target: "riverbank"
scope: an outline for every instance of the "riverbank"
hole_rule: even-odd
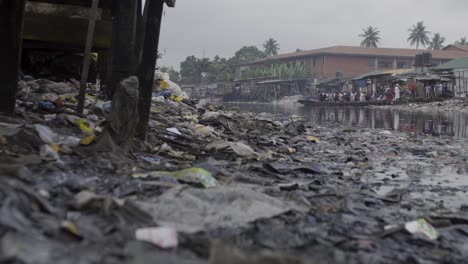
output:
[[[315,125],[293,118],[268,114],[240,113],[225,111],[216,106],[188,100],[178,102],[162,98],[154,101],[151,112],[150,133],[147,142],[135,141],[132,154],[96,150],[91,134],[99,135],[107,113],[97,98],[88,97],[87,116],[78,121],[70,110],[54,113],[34,107],[27,99],[20,99],[16,117],[0,117],[0,161],[0,192],[2,196],[0,220],[0,250],[2,258],[25,263],[150,263],[156,259],[163,263],[290,263],[438,263],[443,262],[462,263],[467,257],[468,193],[468,152],[466,141],[445,137],[414,135],[379,129],[354,128],[332,124]],[[417,222],[420,232],[415,232],[413,220],[424,219]],[[69,145],[79,139],[82,143]]]
[[[452,99],[446,100],[440,102],[420,103],[413,103],[397,105],[370,106],[373,108],[388,109],[404,110],[411,111],[442,111],[459,112],[468,113],[468,102],[462,99]]]

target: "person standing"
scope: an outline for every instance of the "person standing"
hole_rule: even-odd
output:
[[[400,92],[401,92],[400,88],[398,84],[396,84],[395,89],[395,96],[394,101],[396,101],[400,99]]]
[[[410,87],[410,91],[411,97],[415,97],[416,86],[414,82],[415,81],[411,81]]]
[[[388,102],[391,102],[393,99],[393,95],[391,90],[389,86],[387,86],[385,90],[385,94]]]

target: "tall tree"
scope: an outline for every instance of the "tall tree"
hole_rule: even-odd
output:
[[[435,33],[433,37],[429,44],[429,49],[432,50],[441,50],[443,48],[443,44],[445,41],[446,40],[444,36],[443,38],[439,33]]]
[[[229,59],[229,64],[232,65],[250,62],[258,59],[266,57],[266,54],[255,46],[244,46],[239,50],[235,53],[234,57],[233,57]]]
[[[197,72],[197,61],[198,59],[194,56],[189,56],[180,64],[180,68],[181,82],[184,83],[194,83],[198,81]]]
[[[201,58],[203,59],[198,59],[196,65],[196,70],[198,81],[198,83],[201,83],[203,80],[204,75],[205,75],[212,71],[211,70],[212,66],[212,62],[207,58]]]
[[[462,37],[462,38],[454,43],[457,45],[468,45],[467,39],[466,37]]]
[[[279,50],[279,44],[275,39],[271,38],[269,38],[263,45],[264,51],[267,56],[270,56],[277,55]]]
[[[369,28],[363,29],[363,34],[361,34],[358,36],[363,38],[361,45],[363,47],[372,47],[377,48],[380,43],[381,38],[380,37],[380,32],[378,29],[371,26],[367,27]]]
[[[407,40],[410,44],[412,46],[416,45],[416,49],[418,49],[421,44],[423,47],[427,46],[430,42],[428,35],[430,34],[430,32],[426,30],[426,26],[425,26],[423,21],[419,21],[416,25],[413,25],[413,27],[409,29],[410,34]]]

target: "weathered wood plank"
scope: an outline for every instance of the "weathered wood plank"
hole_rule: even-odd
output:
[[[164,0],[153,0],[146,4],[147,14],[144,27],[145,32],[144,33],[143,52],[138,71],[138,76],[140,81],[139,98],[139,104],[138,108],[139,112],[140,120],[137,127],[137,136],[142,139],[145,139],[147,130],[150,112],[152,92],[156,62],[157,58],[160,32]]]
[[[21,36],[24,12],[25,0],[2,0],[0,3],[0,36],[2,37],[2,41],[0,41],[0,94],[0,112],[10,114],[14,113],[16,100],[15,98],[17,90],[18,74],[21,50]]]
[[[78,104],[77,111],[80,115],[83,111],[86,92],[86,86],[88,78],[90,64],[92,48],[94,34],[97,16],[97,9],[99,0],[93,0],[89,19],[88,30],[86,39],[86,43],[81,75],[80,90],[78,98]]]
[[[72,45],[84,48],[84,44],[86,40],[88,21],[84,19],[72,19],[65,17],[36,14],[28,14],[24,20],[24,27],[23,40],[41,41],[44,42],[65,44]],[[112,39],[112,22],[100,20],[96,24],[94,42],[93,46],[97,48],[110,48]]]

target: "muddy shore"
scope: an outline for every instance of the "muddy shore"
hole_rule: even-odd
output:
[[[100,152],[93,148],[93,144],[59,148],[57,156],[43,155],[44,138],[40,136],[37,124],[49,127],[57,134],[85,138],[90,135],[63,113],[48,113],[33,107],[24,100],[16,117],[1,117],[0,186],[0,259],[14,263],[152,263],[156,260],[160,263],[463,263],[468,256],[468,149],[465,141],[452,138],[405,134],[393,131],[343,127],[339,125],[314,126],[300,119],[230,112],[213,105],[198,105],[193,101],[174,102],[170,99],[160,98],[153,103],[148,142],[136,141],[132,153]],[[134,235],[138,229],[160,226],[176,232],[176,244],[172,233],[156,233],[159,241],[145,242]],[[436,233],[410,232],[405,224],[422,218]],[[88,117],[85,121],[99,125],[105,118],[90,100]]]

